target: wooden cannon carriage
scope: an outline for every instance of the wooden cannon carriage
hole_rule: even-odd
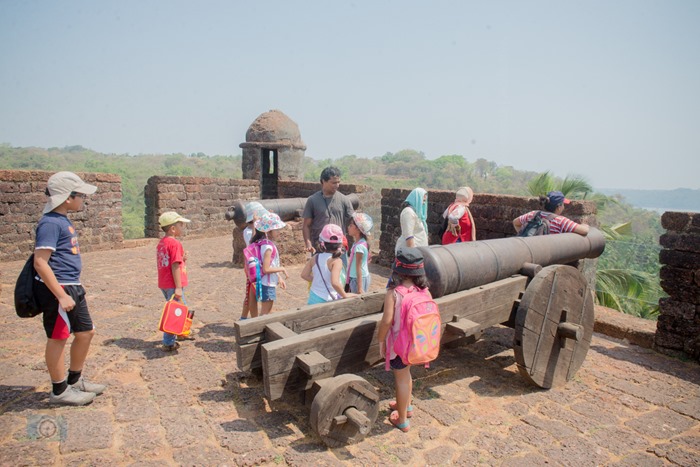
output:
[[[586,258],[596,258],[603,252],[605,241],[599,230],[591,229],[590,235],[565,234],[526,238],[508,238],[423,248],[426,272],[431,282],[431,291],[439,306],[443,325],[442,344],[475,341],[486,328],[500,324],[515,327],[514,350],[519,373],[528,381],[545,389],[570,381],[583,362],[589,347],[594,326],[593,295],[587,282],[576,268],[563,264]],[[311,426],[330,447],[359,441],[369,432],[378,414],[379,395],[370,383],[354,374],[380,362],[377,332],[382,313],[385,292],[381,291],[339,301],[303,307],[235,323],[237,364],[240,370],[262,370],[265,394],[270,402],[291,394],[302,394],[310,411]]]

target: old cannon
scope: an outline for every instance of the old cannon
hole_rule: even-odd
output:
[[[283,198],[281,199],[270,199],[256,200],[266,209],[271,212],[278,214],[283,221],[293,220],[295,217],[299,217],[299,213],[303,211],[308,198]],[[226,220],[233,220],[236,225],[241,229],[245,227],[246,212],[245,211],[245,205],[252,200],[245,201],[239,200],[234,203],[233,206],[229,207],[225,215]],[[354,209],[358,209],[360,202],[359,198],[355,193],[346,195],[350,201]]]
[[[514,328],[514,352],[519,373],[528,381],[543,388],[550,388],[570,380],[583,363],[591,341],[594,321],[592,293],[587,282],[576,268],[565,264],[580,259],[598,257],[604,251],[605,241],[599,230],[591,229],[589,235],[564,234],[541,237],[497,239],[454,245],[422,248],[426,261],[426,273],[433,284],[431,289],[439,306],[443,325],[442,344],[475,341],[485,328],[501,324]],[[262,370],[266,398],[272,402],[286,395],[302,394],[309,409],[311,426],[329,447],[360,441],[368,433],[378,414],[379,394],[369,382],[354,374],[380,362],[379,345],[376,336],[384,299],[384,291],[365,294],[356,298],[309,306],[235,323],[237,364],[240,370]]]

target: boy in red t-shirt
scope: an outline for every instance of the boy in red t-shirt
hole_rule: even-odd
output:
[[[191,221],[170,210],[159,217],[159,224],[166,235],[157,244],[157,258],[158,286],[167,300],[174,299],[186,304],[184,289],[188,284],[186,265],[186,254],[181,243],[177,238],[184,234],[185,224]],[[172,351],[180,346],[176,341],[177,335],[164,333],[163,338],[163,351]]]

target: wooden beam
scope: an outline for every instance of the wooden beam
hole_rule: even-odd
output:
[[[272,341],[294,336],[298,335],[293,331],[281,323],[277,322],[266,324],[265,329],[265,341]]]
[[[482,328],[480,324],[470,320],[466,319],[459,319],[456,321],[446,323],[445,328],[445,334],[452,334],[461,337],[466,337],[474,335],[480,332]]]
[[[375,314],[302,333],[292,337],[262,344],[261,354],[266,396],[271,400],[275,400],[287,394],[307,388],[308,378],[296,363],[296,356],[308,352],[317,351],[331,362],[330,372],[335,375],[361,370],[379,362],[378,345],[376,335],[381,317],[381,312]],[[437,299],[443,324],[464,317],[484,327],[495,325],[508,320],[512,312],[512,306],[527,282],[527,276],[516,276],[475,289],[448,295]]]
[[[300,333],[313,329],[367,315],[382,312],[385,291],[377,291],[348,299],[316,305],[309,305],[292,310],[281,312],[276,312],[271,314],[234,323],[236,342],[240,345],[256,342],[261,342],[264,338],[265,326],[271,323],[278,322],[295,332]]]
[[[316,351],[312,351],[296,356],[297,364],[302,371],[311,378],[322,376],[330,372],[331,368],[331,362],[320,353]]]

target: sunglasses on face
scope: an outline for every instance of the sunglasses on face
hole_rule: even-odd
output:
[[[71,192],[70,196],[73,198],[79,197],[83,199],[83,200],[87,198],[87,195],[83,193]]]

